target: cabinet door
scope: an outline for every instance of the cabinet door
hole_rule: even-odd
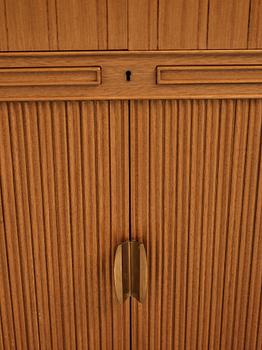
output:
[[[261,262],[262,250],[262,198],[261,145],[262,102],[258,100],[162,100],[156,101],[132,101],[130,110],[131,184],[131,228],[132,238],[144,241],[147,249],[149,272],[148,295],[144,305],[132,300],[132,345],[134,349],[171,349],[260,349],[262,345],[262,321],[261,298],[262,268]]]
[[[129,302],[121,305],[117,302],[113,288],[112,269],[115,247],[119,242],[128,239],[129,228],[128,106],[126,101],[104,102],[67,102],[0,102],[0,165],[1,169],[0,216],[0,349],[129,349]]]

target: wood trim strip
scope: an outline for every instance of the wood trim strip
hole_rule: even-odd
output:
[[[34,87],[37,86],[46,86],[85,85],[97,85],[101,84],[101,67],[84,67],[62,68],[55,68],[51,67],[49,68],[16,68],[0,69],[0,87],[11,86],[15,87],[26,86]]]
[[[44,66],[50,66],[50,60],[57,59],[53,62],[59,63],[62,66],[71,66],[72,64],[71,60],[74,59],[74,63],[78,62],[77,66],[83,66],[83,64],[79,64],[79,62],[85,62],[90,59],[94,59],[125,58],[145,58],[148,60],[160,59],[161,61],[174,60],[176,64],[185,65],[192,65],[196,64],[203,65],[228,64],[235,65],[251,65],[260,64],[262,61],[262,50],[252,49],[254,50],[177,50],[149,51],[129,51],[125,50],[105,51],[58,51],[12,52],[0,52],[0,68],[16,66],[25,67],[34,66],[39,63],[39,67]]]
[[[58,52],[48,53],[44,52],[30,53],[0,53],[0,72],[13,72],[14,76],[8,80],[4,77],[0,77],[0,101],[47,100],[92,100],[151,99],[195,99],[250,98],[262,98],[262,77],[260,72],[262,65],[262,50],[252,50],[248,51],[238,50],[230,51],[214,50],[204,51],[181,51],[149,52],[139,51],[129,52],[125,51],[93,52]],[[176,84],[172,85],[159,83],[156,76],[157,67],[170,66],[177,70],[182,66],[186,66],[186,72],[193,65],[198,78],[189,84],[181,80]],[[87,71],[90,75],[90,69],[97,69],[97,78],[88,79],[88,84],[82,74]],[[205,77],[199,77],[199,69],[206,72],[207,81],[199,81]],[[132,71],[131,81],[126,81],[126,70]],[[217,82],[218,70],[223,70],[222,81]],[[45,68],[50,75],[48,79],[42,77]],[[68,70],[69,79],[65,74]],[[98,75],[101,66],[100,78]],[[4,82],[1,87],[1,78]],[[182,78],[186,79],[188,73]],[[214,79],[214,71],[217,75]],[[101,76],[103,71],[103,80]]]
[[[163,85],[186,84],[226,84],[235,83],[239,84],[250,83],[262,83],[262,66],[185,66],[175,67],[161,66],[157,68],[157,84]]]

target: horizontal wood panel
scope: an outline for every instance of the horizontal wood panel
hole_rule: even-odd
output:
[[[15,68],[18,75],[18,83],[25,80],[32,67],[34,81],[38,83],[37,74],[45,76],[44,71],[48,72],[54,83],[48,85],[47,81],[38,80],[47,86],[29,86],[0,86],[0,100],[4,101],[27,100],[94,100],[117,99],[135,99],[202,98],[216,99],[221,98],[258,98],[262,96],[261,82],[259,76],[262,63],[262,52],[257,50],[251,51],[220,51],[213,51],[147,52],[129,52],[125,51],[97,52],[50,53],[12,54],[0,53],[0,69],[9,73]],[[158,66],[171,66],[177,70],[182,70],[180,66],[187,66],[186,70],[193,72],[198,76],[198,81],[194,81],[188,84],[187,72],[183,75],[179,84],[157,84],[157,70]],[[99,68],[95,68],[94,77],[90,79],[90,73],[89,68],[78,68],[94,66],[101,67],[101,85],[98,78]],[[55,71],[59,80],[63,83],[55,86],[51,71]],[[221,77],[225,75],[223,82],[219,81],[220,76],[217,70],[221,70]],[[205,74],[213,77],[204,81]],[[128,81],[126,71],[132,72]],[[84,73],[86,69],[88,84],[85,83],[86,77]],[[65,72],[68,72],[69,76],[67,81]],[[202,68],[208,61],[208,66]],[[25,77],[21,76],[23,71],[25,73]],[[191,66],[198,66],[192,70]],[[202,75],[201,69],[206,72]],[[4,74],[0,80],[5,79]],[[71,85],[73,79],[75,86]],[[15,81],[15,72],[13,78]]]
[[[83,68],[85,67],[77,68],[79,67],[69,68],[51,68],[20,68],[0,69],[0,86],[12,86],[16,87],[21,86],[30,86],[32,89],[36,86],[64,86],[69,85],[73,86],[84,85],[99,85],[101,82],[101,67],[91,67]]]
[[[239,84],[248,83],[262,83],[262,65],[260,66],[254,66],[250,67],[246,66],[197,66],[173,67],[161,66],[157,67],[157,84],[163,85],[184,84],[218,84],[235,83]]]
[[[146,301],[142,305],[132,300],[132,343],[134,348],[139,350],[209,349],[260,350],[262,333],[261,320],[262,309],[261,300],[262,271],[261,266],[262,244],[262,161],[261,157],[262,117],[262,100],[256,100],[184,100],[150,101],[131,101],[130,111],[131,169],[131,224],[132,238],[145,243],[148,259],[148,293]]]
[[[129,206],[128,123],[128,102],[91,102],[48,102],[0,103],[0,307],[1,349],[99,349],[124,350],[129,349],[130,342],[129,329],[129,303],[119,304],[114,293],[112,272],[115,247],[129,236]]]

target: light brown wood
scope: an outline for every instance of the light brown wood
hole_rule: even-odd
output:
[[[150,231],[151,218],[149,214],[149,154],[147,151],[150,137],[149,120],[149,105],[148,101],[130,101],[130,186],[131,206],[130,210],[131,230],[131,235],[132,239],[138,240],[144,243],[147,252],[148,272],[148,294],[143,305],[136,303],[132,303],[132,319],[131,330],[132,348],[137,349],[151,349],[152,339],[148,335],[148,323],[154,319],[154,308],[149,309],[148,303],[149,297],[151,300],[155,292],[155,284],[152,278],[152,267],[155,262],[153,252],[150,248],[156,243],[155,238]],[[148,254],[149,250],[153,253]],[[154,332],[154,327],[151,331]]]
[[[47,2],[42,0],[31,1],[29,0],[22,0],[18,2],[15,1],[1,0],[5,5],[6,23],[6,30],[8,41],[8,50],[13,51],[21,51],[48,50],[50,49],[48,37],[48,13]]]
[[[0,1],[0,51],[7,51],[8,49],[8,44],[7,31],[6,22],[5,9],[5,5],[3,1]]]
[[[148,350],[201,349],[262,350],[262,171],[261,167],[262,111],[262,29],[261,20],[262,2],[257,0],[0,0],[0,349],[65,349]],[[143,305],[132,300],[119,305],[114,288],[113,270],[115,250],[119,242],[135,239],[145,244],[148,258],[148,293]],[[126,80],[126,71],[131,71],[131,81]]]
[[[12,55],[8,53],[0,53],[0,68],[4,73],[2,78],[6,84],[5,74],[10,74],[10,82],[16,79],[15,73],[11,73],[13,67],[17,73],[18,86],[0,86],[0,100],[5,101],[32,100],[82,100],[145,99],[178,98],[182,99],[193,98],[207,98],[211,99],[226,98],[260,98],[262,94],[261,83],[259,73],[262,62],[262,51],[199,51],[159,52],[133,52],[121,51],[101,52],[45,53],[17,53]],[[168,66],[181,71],[185,69],[179,84],[157,84],[157,70],[159,66]],[[94,86],[87,86],[83,72],[86,70],[88,75],[93,66],[101,67],[101,85],[94,82]],[[189,71],[198,77],[194,84],[184,84]],[[126,74],[127,70],[131,71],[131,81],[126,81]],[[204,84],[204,76],[209,76],[208,83]],[[209,67],[201,67],[208,61]],[[57,84],[53,81],[57,74]],[[206,73],[199,72],[202,68]],[[220,80],[220,76],[218,70],[222,71]],[[35,86],[42,84],[50,86]],[[31,67],[34,74],[29,72]],[[52,70],[57,73],[51,75]],[[58,86],[58,82],[65,82]],[[32,84],[28,85],[29,79]]]
[[[250,15],[249,9],[250,5],[250,1],[242,0],[220,1],[222,0],[210,0],[209,7],[208,36],[208,49],[241,49],[247,48],[248,44],[249,17]]]
[[[232,1],[224,0],[192,0],[188,1],[180,0],[134,0],[127,2],[127,0],[88,0],[40,0],[34,1],[20,0],[18,4],[12,0],[0,0],[0,51],[70,50],[106,50],[111,49],[136,50],[219,49],[235,49],[262,48],[260,15],[261,11],[261,0],[236,0]]]
[[[132,60],[139,58],[140,63],[144,64],[145,60],[159,62],[165,62],[166,65],[204,65],[209,66],[218,65],[259,65],[262,61],[262,50],[179,50],[175,51],[131,51],[84,51],[80,52],[76,51],[66,52],[16,52],[12,53],[6,52],[0,54],[0,67],[5,68],[18,67],[23,68],[36,67],[46,67],[51,66],[53,60],[53,66],[62,67],[89,66],[90,60],[97,60],[97,62],[105,63],[106,60],[121,60],[125,59],[126,64],[130,64]]]
[[[57,2],[53,0],[46,0],[47,2],[47,9],[48,29],[48,36],[49,46],[50,50],[58,50],[58,32],[57,13]]]
[[[127,49],[127,5],[126,1],[112,0],[85,1],[81,0],[76,1],[70,0],[65,2],[64,0],[57,0],[57,12],[56,10],[57,22],[58,48],[61,50],[95,50],[118,49]]]
[[[207,48],[208,8],[208,0],[192,0],[185,2],[181,0],[176,0],[172,1],[166,0],[159,0],[159,49],[203,49]]]
[[[3,349],[57,349],[61,348],[70,349],[129,349],[129,304],[119,305],[114,293],[112,275],[114,250],[117,244],[129,237],[129,214],[128,129],[128,110],[127,102],[88,102],[0,103],[0,165],[1,169],[0,244],[1,255],[0,274],[0,302]]]
[[[141,303],[143,303],[146,297],[147,291],[147,260],[145,248],[143,243],[136,240],[129,240],[121,243],[117,246],[114,259],[114,281],[115,291],[117,298],[120,303],[123,303],[127,298],[131,297],[136,299]]]
[[[37,86],[61,86],[65,87],[66,85],[75,86],[81,85],[84,86],[94,86],[101,84],[101,67],[94,67],[88,67],[56,68],[52,67],[48,68],[20,68],[0,69],[0,86],[4,87],[11,86],[15,88],[22,86],[29,86],[33,89]]]
[[[259,349],[261,328],[259,318],[261,314],[261,259],[259,255],[261,236],[261,157],[262,117],[261,100],[183,101],[131,101],[131,222],[132,238],[146,242],[149,268],[149,291],[146,303],[141,305],[132,300],[132,338],[134,349],[244,349]]]
[[[157,66],[157,84],[164,85],[187,84],[230,84],[235,83],[239,84],[246,83],[257,83],[262,82],[262,66],[176,66]]]
[[[158,47],[158,15],[159,17],[158,8],[158,0],[133,0],[128,2],[128,50],[156,50]]]
[[[26,51],[49,50],[95,50],[118,49],[127,49],[127,1],[111,0],[87,1],[79,0],[75,1],[51,0],[39,0],[32,2],[28,0],[23,0],[18,3],[7,0],[0,0],[0,51]]]
[[[95,0],[87,1],[75,1],[71,0],[65,1],[61,0],[57,0],[57,12],[58,34],[58,48],[64,50],[82,50],[86,48],[92,50],[101,49],[103,50],[107,49],[106,16],[106,2],[102,0],[96,2]]]
[[[252,49],[253,48],[257,48],[262,47],[262,27],[261,20],[262,4],[260,0],[252,0],[250,6],[250,18],[249,31],[248,44],[248,48]]]
[[[128,32],[127,28],[128,24],[128,0],[107,0],[108,12],[107,16],[108,20],[108,26],[107,33],[108,31],[107,48],[108,50],[123,49],[128,49]]]

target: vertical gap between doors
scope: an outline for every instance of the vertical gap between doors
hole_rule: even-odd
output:
[[[132,202],[131,181],[131,135],[131,102],[132,101],[128,100],[128,154],[129,174],[129,239],[131,242],[132,238],[132,222],[131,217],[132,205],[131,207]],[[130,350],[132,350],[132,298],[129,298],[129,303],[130,311],[129,309],[130,315],[130,325],[129,323],[130,330],[129,328],[130,336]]]

